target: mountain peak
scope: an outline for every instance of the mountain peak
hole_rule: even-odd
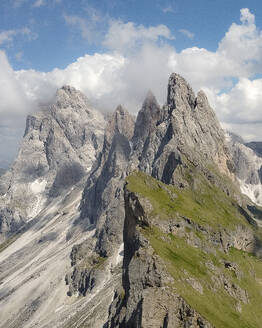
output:
[[[113,137],[116,133],[124,135],[127,139],[131,139],[133,135],[134,127],[134,118],[122,105],[118,105],[114,112],[111,115],[108,122],[105,135],[108,142],[111,143]]]
[[[138,114],[135,126],[134,138],[137,139],[145,140],[145,139],[149,134],[160,118],[161,114],[161,109],[155,97],[151,91],[148,91],[148,92],[144,101],[141,109]]]
[[[147,93],[142,106],[142,109],[150,110],[150,111],[155,108],[160,108],[160,107],[156,99],[156,98],[151,90],[150,89]]]
[[[125,108],[120,104],[116,107],[116,108],[114,112],[113,113],[114,116],[116,116],[120,114],[121,115],[129,115],[129,113],[127,109]]]
[[[70,93],[77,92],[77,91],[73,86],[67,85],[63,85],[60,89],[65,91],[66,92]]]
[[[68,85],[65,85],[56,91],[55,103],[56,107],[61,108],[66,108],[71,107],[76,109],[83,108],[90,107],[90,105],[86,96],[80,91],[73,87]]]
[[[172,73],[168,81],[168,87],[167,104],[171,110],[183,106],[185,106],[189,108],[194,109],[195,105],[195,95],[191,87],[184,78],[180,75],[176,73]]]

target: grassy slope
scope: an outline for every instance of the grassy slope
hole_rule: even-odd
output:
[[[208,253],[196,247],[189,245],[185,239],[171,234],[165,234],[154,226],[143,231],[149,240],[156,253],[165,261],[168,271],[174,278],[174,286],[177,291],[187,302],[216,327],[227,328],[225,327],[235,328],[262,327],[262,313],[261,309],[262,291],[262,262],[255,257],[245,252],[233,249],[227,254],[217,249],[211,244],[206,246],[212,250]],[[140,172],[136,172],[127,178],[128,189],[137,193],[150,200],[153,207],[151,215],[160,219],[176,217],[178,213],[187,217],[200,224],[215,230],[224,227],[230,230],[237,225],[248,225],[245,219],[238,211],[234,200],[212,185],[202,176],[198,177],[194,190],[178,190],[172,186],[168,186]],[[222,283],[214,287],[214,279],[220,279],[221,277],[247,291],[249,301],[246,305],[241,301],[241,312],[236,309],[239,302],[237,298],[229,295]],[[225,260],[233,263],[237,268],[238,275],[233,271],[225,267]],[[202,294],[187,281],[192,279],[202,286]],[[205,238],[194,231],[190,231],[196,234],[196,238]],[[208,243],[205,239],[201,242]]]

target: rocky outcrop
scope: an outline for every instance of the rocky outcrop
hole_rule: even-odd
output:
[[[213,327],[207,321],[180,297],[171,286],[173,279],[166,271],[165,265],[155,253],[148,240],[141,232],[141,228],[152,225],[147,215],[147,211],[144,207],[145,203],[138,198],[136,194],[125,190],[125,212],[126,210],[124,233],[124,254],[123,269],[122,288],[116,292],[110,308],[109,318],[108,323],[104,326],[107,328],[127,327],[131,328],[150,327]]]
[[[186,217],[178,204],[182,201],[180,192],[177,188],[169,187],[143,173],[133,173],[127,180],[125,187],[125,202],[124,253],[122,279],[122,287],[116,290],[114,298],[109,311],[109,318],[105,328],[130,327],[216,327],[225,326],[226,321],[221,320],[221,312],[213,309],[221,302],[230,302],[230,316],[235,314],[234,322],[236,325],[244,319],[238,315],[246,305],[251,302],[252,284],[255,272],[246,270],[245,258],[249,252],[257,256],[256,261],[261,257],[261,240],[257,233],[258,229],[253,220],[246,222],[246,212],[240,207],[235,211],[231,198],[222,193],[227,209],[232,212],[231,223],[214,222],[211,214],[207,215],[202,225],[197,222],[199,215],[191,211],[192,217]],[[203,185],[198,188],[198,193],[203,193]],[[190,202],[196,210],[194,197]],[[198,305],[204,303],[207,297],[210,304]],[[216,197],[216,192],[212,191],[210,197]],[[210,208],[208,204],[203,205],[206,209]],[[217,312],[218,317],[213,316],[213,312]],[[208,200],[209,194],[205,196]],[[206,183],[210,184],[206,178]],[[168,202],[168,198],[173,201]]]
[[[243,140],[229,133],[228,132],[227,137],[228,143],[232,154],[236,169],[235,174],[238,179],[242,193],[246,195],[255,203],[262,206],[262,159],[257,151],[253,150],[252,147],[255,149],[254,143],[250,143],[250,147],[244,144]]]
[[[57,91],[55,104],[37,113],[27,116],[25,134],[18,155],[10,170],[3,175],[0,180],[0,229],[1,239],[16,231],[21,226],[36,216],[50,199],[57,196],[71,188],[87,174],[101,149],[105,122],[103,116],[90,106],[86,98],[83,94],[71,87],[65,86]]]

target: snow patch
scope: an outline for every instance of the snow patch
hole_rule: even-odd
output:
[[[38,194],[44,192],[47,182],[45,179],[37,179],[29,185],[31,186],[30,187],[33,193]]]
[[[28,214],[29,219],[31,219],[38,215],[42,208],[45,202],[45,198],[43,195],[43,191],[44,193],[47,183],[48,182],[44,179],[36,179],[35,181],[29,184],[29,187],[32,192],[34,197],[35,197],[35,201],[32,204],[32,206],[29,211]]]
[[[118,251],[118,253],[116,259],[116,264],[118,264],[123,261],[124,251],[124,243],[122,243],[119,248]]]

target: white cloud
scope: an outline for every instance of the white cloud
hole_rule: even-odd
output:
[[[180,29],[179,32],[183,34],[190,39],[193,39],[195,35],[193,35],[195,34],[186,29]]]
[[[12,68],[9,63],[7,58],[4,52],[0,50],[0,65],[1,69],[0,82],[0,100],[1,98],[0,112],[1,114],[6,113],[4,114],[13,113],[24,113],[28,106],[28,101],[26,96],[23,91],[23,87],[20,82],[16,79],[15,74]]]
[[[262,32],[256,27],[255,23],[255,19],[253,14],[251,14],[249,10],[245,8],[246,9],[241,9],[241,14],[240,19],[242,24],[233,23],[226,34],[219,44],[218,53],[226,58],[231,64],[234,68],[234,72],[239,76],[248,76],[262,70]]]
[[[96,54],[92,56],[86,55],[80,58],[75,62],[66,67],[64,70],[56,69],[48,73],[44,73],[33,70],[23,70],[15,72],[14,73],[16,79],[23,89],[23,91],[29,101],[33,103],[44,104],[50,101],[54,95],[56,89],[66,84],[72,85],[86,94],[91,99],[94,101],[98,101],[104,96],[113,92],[114,88],[120,89],[121,80],[118,83],[119,71],[125,64],[125,59],[120,55],[100,54]]]
[[[250,25],[250,24],[254,24],[255,22],[255,16],[250,12],[248,8],[242,8],[240,11],[241,15],[240,19],[242,23]]]
[[[121,21],[117,21],[113,20],[115,21],[111,21],[110,26],[108,32],[105,37],[104,44],[108,49],[116,50],[120,52],[125,53],[131,50],[148,42],[157,42],[160,38],[169,39],[169,40],[174,39],[170,31],[167,26],[161,24],[161,25],[146,28],[145,26],[141,25],[137,25],[132,22],[125,23]]]
[[[1,142],[0,145],[0,165],[4,166],[13,159],[16,153],[19,141],[21,139],[25,124],[25,116],[29,109],[33,108],[33,103],[29,101],[24,93],[20,82],[16,78],[13,70],[8,61],[4,52],[0,50],[0,68],[1,72],[0,79],[0,97],[1,101],[0,108],[0,138]]]
[[[229,123],[232,122],[245,124],[246,123],[258,123],[262,124],[262,79],[250,80],[246,78],[241,78],[237,84],[227,93],[223,93],[217,96],[217,106],[223,114],[223,120]]]
[[[0,32],[0,45],[2,45],[8,43],[12,43],[15,37],[22,36],[27,37],[28,40],[35,40],[38,36],[37,34],[27,27],[22,27],[24,28],[13,30],[5,30]]]

